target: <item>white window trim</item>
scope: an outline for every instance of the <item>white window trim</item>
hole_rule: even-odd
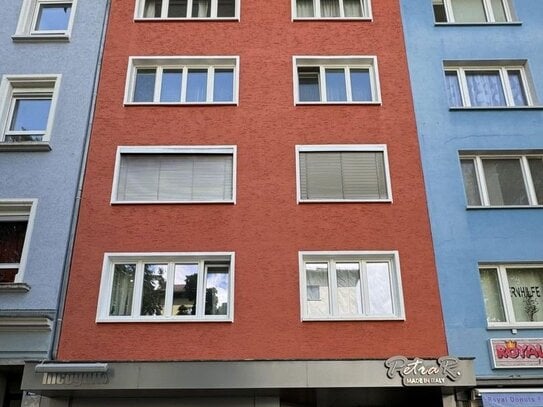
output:
[[[11,38],[15,41],[26,41],[30,40],[43,41],[69,41],[73,27],[76,8],[78,0],[23,0],[23,4],[21,10],[16,32]],[[71,10],[67,28],[66,30],[52,31],[39,31],[34,29],[39,13],[40,5],[45,4],[62,4],[64,3],[72,3]]]
[[[235,0],[235,17],[217,17],[217,7],[218,5],[217,0],[211,0],[211,8],[210,13],[211,17],[191,17],[191,15],[193,0],[187,0],[187,17],[167,17],[169,5],[169,0],[163,0],[161,13],[164,17],[147,18],[143,16],[145,4],[145,0],[136,0],[134,19],[136,21],[160,21],[164,20],[171,21],[183,21],[188,20],[195,21],[193,20],[202,21],[240,21],[240,4],[241,0]]]
[[[320,14],[321,13],[320,0],[313,0],[313,5],[315,13],[315,17],[297,17],[297,9],[296,0],[291,0],[291,4],[292,20],[308,21],[319,20],[340,20],[348,21],[352,20],[365,21],[373,21],[371,0],[361,0],[361,3],[363,10],[364,17],[345,17],[344,14],[343,0],[339,0],[340,4],[340,17],[321,17]]]
[[[345,105],[381,105],[381,97],[377,59],[377,56],[293,56],[293,79],[294,105],[320,105],[324,104]],[[319,85],[320,87],[321,101],[299,101],[298,76],[298,67],[319,67],[320,71],[319,75],[320,81]],[[347,101],[326,101],[325,69],[329,69],[340,68],[346,69],[346,83]],[[350,85],[350,80],[349,69],[356,68],[369,69],[369,73],[373,100],[369,101],[352,101],[352,89]]]
[[[444,63],[444,72],[456,72],[462,100],[462,106],[450,106],[451,109],[505,109],[509,108],[518,109],[537,107],[533,91],[533,87],[528,79],[526,69],[526,65],[515,60],[515,64],[494,64],[484,63],[479,65],[475,63],[461,66],[456,64]],[[466,71],[499,71],[502,88],[507,105],[489,106],[472,106],[470,99],[468,86],[466,76]],[[516,70],[520,71],[522,83],[526,97],[527,105],[515,105],[514,99],[508,75],[509,70]]]
[[[101,279],[96,321],[97,323],[138,322],[167,323],[172,322],[233,322],[234,310],[234,291],[235,252],[148,252],[146,253],[105,253],[104,258]],[[229,294],[228,314],[223,316],[209,315],[203,317],[193,316],[110,316],[109,311],[114,273],[113,268],[115,263],[128,262],[158,262],[162,263],[170,262],[205,261],[207,260],[218,261],[222,260],[230,262],[229,275]],[[133,299],[132,310],[136,310],[141,301],[142,287],[137,285],[138,277],[136,276]]]
[[[378,202],[391,203],[393,202],[390,172],[388,157],[387,146],[378,144],[372,145],[296,145],[295,149],[296,155],[295,159],[296,167],[296,181],[297,203],[317,203],[321,202],[336,203]],[[302,199],[301,195],[300,174],[300,152],[342,152],[344,151],[361,152],[382,152],[383,154],[386,184],[388,194],[388,198],[384,199]]]
[[[405,320],[405,313],[401,273],[400,269],[399,252],[395,250],[389,251],[299,251],[299,272],[300,284],[301,316],[301,321],[335,321],[358,320],[371,321],[394,320]],[[373,260],[388,261],[390,265],[391,275],[390,273],[393,296],[393,307],[395,316],[361,316],[349,315],[345,316],[337,315],[333,315],[314,317],[308,315],[306,306],[307,298],[305,262],[338,260],[345,261],[361,261]],[[335,296],[332,283],[332,274],[329,270],[328,276],[329,280],[330,298],[331,306],[335,300]]]
[[[124,105],[238,105],[239,85],[239,56],[131,56],[128,63],[127,75]],[[182,101],[185,97],[187,76],[186,71],[192,68],[208,68],[207,97],[208,101],[204,102],[160,102],[160,94],[162,78],[162,70],[172,68],[179,68],[183,67]],[[137,68],[142,68],[157,69],[155,84],[154,102],[134,102],[133,97],[135,88]],[[233,101],[221,101],[215,102],[211,100],[213,93],[213,83],[214,75],[209,75],[217,68],[221,69],[226,68],[234,70],[233,77],[234,84],[233,93]]]
[[[515,322],[515,318],[513,306],[509,291],[508,290],[509,287],[506,270],[508,268],[521,268],[525,269],[532,268],[542,268],[543,264],[529,263],[530,264],[516,263],[502,263],[499,264],[485,263],[479,265],[478,270],[487,269],[493,269],[497,270],[498,281],[506,322],[489,322],[487,318],[487,329],[541,329],[543,326],[543,321],[537,322]],[[484,293],[481,285],[481,292],[484,299]],[[486,308],[483,306],[486,316]]]
[[[487,21],[473,22],[456,22],[454,17],[454,13],[452,5],[451,0],[443,0],[445,11],[447,18],[447,22],[442,22],[436,23],[445,25],[450,24],[470,25],[489,24],[502,24],[515,23],[515,17],[513,13],[511,5],[509,0],[501,0],[504,7],[506,18],[506,22],[497,22],[494,15],[494,11],[492,5],[491,0],[483,0],[484,9]]]
[[[27,225],[20,263],[16,264],[0,264],[0,268],[13,268],[17,267],[18,271],[15,277],[14,283],[19,284],[23,283],[30,249],[30,246],[34,223],[36,215],[36,210],[38,199],[0,199],[0,219],[5,220],[27,220]],[[25,206],[30,207],[27,215],[19,213],[21,211],[9,211],[9,207],[20,207]]]
[[[58,98],[61,79],[62,75],[58,74],[54,75],[47,75],[34,74],[30,75],[4,75],[0,84],[0,150],[29,149],[44,147],[45,149],[49,149],[49,142],[51,137]],[[43,136],[42,141],[6,142],[5,137],[9,131],[14,107],[14,97],[25,94],[30,95],[37,95],[50,96],[51,100],[51,104],[46,128]],[[54,83],[53,87],[44,87],[43,85],[49,83]]]
[[[467,201],[467,196],[465,195],[467,209],[478,209],[507,208],[511,209],[518,208],[532,208],[543,207],[543,205],[537,203],[537,197],[532,178],[528,160],[530,158],[543,158],[543,154],[460,154],[460,160],[466,160],[470,159],[474,160],[474,164],[481,205],[469,205]],[[483,159],[519,159],[523,176],[525,190],[529,201],[528,205],[491,205],[489,199],[487,185],[484,175]],[[465,182],[462,175],[463,182]]]
[[[116,156],[111,199],[110,204],[160,204],[232,204],[236,204],[237,172],[237,145],[225,145],[223,146],[129,146],[118,146]],[[120,173],[121,154],[232,154],[232,199],[219,201],[215,200],[203,201],[125,201],[117,199],[118,185]]]

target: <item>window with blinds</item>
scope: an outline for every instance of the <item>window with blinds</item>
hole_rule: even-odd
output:
[[[233,202],[233,154],[181,153],[156,154],[142,153],[125,153],[120,155],[116,200],[124,202]]]
[[[299,151],[299,192],[301,201],[314,200],[327,200],[336,201],[340,200],[365,201],[388,200],[390,195],[387,180],[384,151]]]

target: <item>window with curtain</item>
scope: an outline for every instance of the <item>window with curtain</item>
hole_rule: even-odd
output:
[[[357,253],[343,254],[312,252],[301,252],[302,261],[301,270],[304,286],[302,290],[302,295],[304,307],[304,319],[398,319],[403,317],[403,309],[396,253]]]
[[[367,19],[371,18],[370,11],[370,0],[293,0],[293,11],[295,14],[295,18],[300,19]]]
[[[515,19],[511,5],[510,0],[432,0],[435,20],[438,23],[502,23],[514,21]]]
[[[21,278],[20,272],[23,261],[24,249],[26,239],[29,232],[28,224],[32,203],[25,203],[0,202],[0,283],[9,283],[20,282]]]
[[[238,0],[138,0],[138,18],[179,19],[234,19],[238,18]]]
[[[543,265],[516,265],[501,265],[481,266],[479,270],[481,279],[482,292],[489,326],[522,326],[539,325],[543,324],[543,310],[542,306],[543,296]]]
[[[530,88],[524,66],[519,64],[518,66],[479,66],[475,63],[469,66],[459,67],[453,67],[446,63],[445,70],[446,85],[450,107],[521,107],[534,105],[534,96]]]
[[[543,156],[535,154],[523,155],[502,155],[491,154],[470,156],[461,155],[460,159],[464,184],[468,206],[486,206],[490,207],[501,206],[538,206],[543,205]]]
[[[121,153],[117,181],[115,202],[233,202],[233,153],[215,153],[207,154],[205,147],[198,153],[180,153],[178,149],[173,153],[168,153],[166,149],[163,154],[147,153]]]
[[[300,201],[386,201],[390,199],[387,171],[384,150],[372,151],[367,151],[371,146],[361,147],[361,151],[356,151],[356,147],[352,146],[349,150],[345,151],[331,147],[298,146],[299,162],[299,193]]]
[[[233,276],[232,263],[233,253],[191,254],[175,253],[177,254],[162,254],[127,256],[108,256],[107,266],[103,273],[103,279],[99,302],[99,320],[113,320],[121,322],[140,321],[156,322],[172,320],[179,321],[214,320],[221,321],[232,319],[232,288]]]

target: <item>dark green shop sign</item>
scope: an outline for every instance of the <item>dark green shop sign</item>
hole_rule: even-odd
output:
[[[385,366],[387,369],[387,377],[393,379],[399,375],[402,379],[403,386],[441,386],[445,385],[449,382],[454,382],[460,379],[462,374],[459,368],[460,363],[458,359],[447,355],[436,360],[426,360],[418,358],[411,359],[401,356],[396,356],[390,358],[385,361]]]

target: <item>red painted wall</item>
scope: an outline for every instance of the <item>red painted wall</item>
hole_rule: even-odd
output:
[[[373,0],[373,22],[291,22],[291,2],[241,0],[241,22],[133,22],[134,0],[113,0],[71,273],[59,353],[61,360],[311,359],[332,358],[386,358],[395,354],[430,357],[447,353],[430,234],[398,4],[398,0]],[[104,252],[161,252],[235,251],[235,314],[233,323],[95,323]],[[238,145],[237,205],[109,205],[117,145],[231,145]],[[407,321],[365,322],[301,322],[298,254],[299,250],[399,250]],[[240,106],[180,106],[158,107],[123,106],[128,57],[150,55],[240,55]],[[318,204],[296,204],[294,145],[299,144],[388,144],[394,203]],[[383,104],[379,106],[293,106],[292,55],[377,55]]]

